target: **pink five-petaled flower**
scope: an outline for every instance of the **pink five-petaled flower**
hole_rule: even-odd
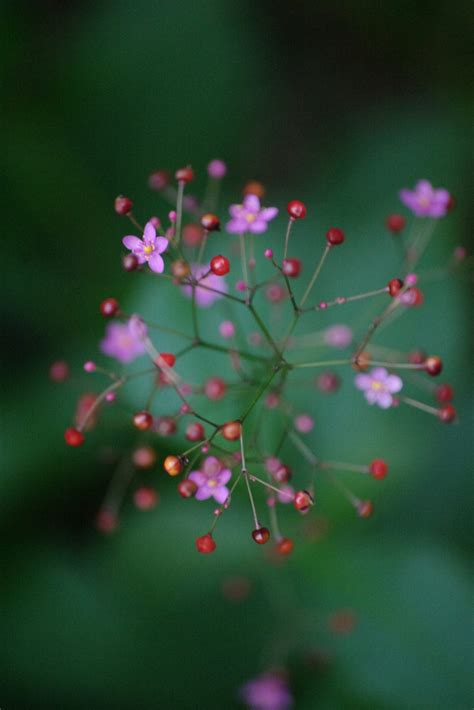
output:
[[[375,404],[384,409],[389,408],[393,402],[393,394],[399,392],[403,386],[402,380],[399,376],[391,374],[383,367],[378,367],[373,369],[370,373],[356,375],[355,380],[355,384],[357,388],[364,392],[365,398],[370,405]]]
[[[293,699],[288,687],[285,677],[281,674],[268,672],[248,682],[240,688],[240,697],[250,710],[287,710],[293,706]]]
[[[194,497],[198,500],[205,500],[213,497],[219,504],[223,504],[229,496],[229,490],[226,485],[230,479],[232,474],[230,470],[223,468],[221,463],[215,456],[209,456],[204,460],[201,470],[189,473],[189,478],[199,487]]]
[[[112,322],[107,325],[105,338],[100,342],[100,348],[103,353],[118,360],[123,363],[128,363],[145,352],[145,346],[141,339],[137,335],[135,322],[131,319],[126,323]]]
[[[244,199],[242,204],[232,204],[228,210],[232,218],[226,225],[226,231],[233,234],[242,234],[246,232],[257,234],[265,232],[268,227],[268,222],[277,216],[279,210],[275,207],[262,208],[259,199],[256,195],[248,194]]]
[[[401,202],[413,212],[417,217],[427,217],[438,218],[442,217],[447,213],[450,196],[448,191],[442,188],[434,189],[429,181],[425,180],[420,180],[416,185],[414,190],[402,189],[399,194]]]
[[[211,272],[209,265],[205,265],[194,263],[190,265],[192,276],[199,281],[202,286],[195,286],[195,300],[197,305],[201,307],[208,307],[217,300],[223,297],[228,290],[228,286],[223,277],[218,276]],[[192,287],[188,285],[182,287],[183,292],[187,297],[192,297]]]
[[[140,265],[147,262],[151,270],[157,273],[162,273],[164,269],[164,263],[163,259],[160,255],[168,248],[168,241],[165,237],[157,236],[155,227],[150,220],[145,226],[143,235],[143,239],[133,235],[125,236],[122,240],[123,245],[132,252],[137,258]]]

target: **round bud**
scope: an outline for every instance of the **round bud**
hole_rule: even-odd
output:
[[[133,419],[133,424],[137,429],[142,431],[150,429],[153,423],[153,417],[149,412],[145,411],[141,411],[134,414]]]
[[[397,296],[400,291],[403,287],[403,285],[404,285],[402,280],[397,278],[394,278],[389,281],[387,285],[389,293],[390,296],[393,297]]]
[[[68,445],[73,447],[77,447],[83,444],[85,439],[84,435],[78,429],[70,427],[65,430],[64,435],[65,440]]]
[[[360,372],[367,370],[370,366],[371,357],[369,353],[363,350],[357,357],[353,364],[354,369]]]
[[[173,367],[176,361],[175,355],[171,353],[160,353],[155,360],[155,364],[159,367],[167,366],[169,367]]]
[[[305,218],[307,213],[307,209],[305,205],[302,201],[298,200],[291,200],[287,205],[287,211],[290,216],[293,220]]]
[[[256,529],[252,531],[252,537],[254,541],[258,544],[264,544],[268,542],[270,538],[270,533],[267,527],[262,527]]]
[[[190,268],[187,262],[183,260],[176,260],[171,263],[171,271],[174,277],[178,279],[182,279],[186,277],[190,274]]]
[[[182,232],[182,236],[183,240],[186,245],[191,247],[200,245],[202,242],[204,233],[202,228],[199,224],[191,223],[184,226]]]
[[[194,180],[194,172],[190,165],[183,168],[178,169],[175,174],[175,179],[179,182],[184,183],[188,183]]]
[[[171,417],[157,417],[155,429],[158,434],[162,436],[168,436],[174,434],[176,431],[176,424],[175,420]]]
[[[440,374],[442,370],[443,366],[441,358],[437,356],[428,356],[425,361],[424,364],[426,372],[431,376],[436,376]]]
[[[406,218],[399,214],[390,214],[386,219],[386,228],[391,232],[395,234],[400,232],[404,229],[406,222]]]
[[[295,493],[294,502],[294,506],[299,512],[303,513],[307,512],[314,503],[313,497],[307,490],[301,490]]]
[[[438,410],[438,417],[441,421],[445,423],[449,423],[455,420],[457,415],[456,409],[452,405],[448,404]]]
[[[49,369],[49,376],[52,381],[57,382],[63,382],[68,379],[70,373],[70,369],[68,363],[64,361],[57,361],[52,363]]]
[[[215,214],[209,213],[202,216],[200,222],[203,228],[208,232],[213,231],[220,231],[220,220]]]
[[[128,215],[131,211],[133,206],[133,202],[128,198],[120,194],[115,200],[114,204],[114,208],[117,214],[122,215]]]
[[[246,183],[243,189],[244,196],[249,195],[254,195],[261,199],[265,196],[265,188],[263,184],[259,181],[251,180]]]
[[[268,259],[273,259],[273,250],[269,248],[266,248],[264,252],[264,257]]]
[[[280,555],[285,556],[290,555],[294,548],[294,543],[292,539],[288,538],[283,538],[277,542],[277,551]]]
[[[217,377],[210,377],[206,382],[204,386],[204,394],[211,400],[218,400],[224,397],[227,388],[225,382],[221,378]]]
[[[357,512],[360,518],[367,518],[371,516],[373,512],[373,506],[372,501],[366,500],[364,501],[359,501],[357,504]]]
[[[316,387],[322,392],[328,394],[337,392],[340,386],[341,382],[339,377],[336,373],[329,371],[320,374],[316,379]]]
[[[296,258],[287,258],[283,260],[282,267],[283,274],[284,274],[288,277],[293,278],[297,278],[301,271],[302,266],[300,260]]]
[[[211,271],[218,276],[223,276],[230,272],[230,263],[228,258],[221,255],[217,255],[212,258],[210,264]]]
[[[131,272],[137,269],[139,265],[139,262],[137,258],[134,253],[129,253],[122,258],[122,265],[123,269],[127,272]]]
[[[107,298],[102,301],[100,305],[100,310],[101,314],[105,317],[112,317],[116,315],[119,311],[119,305],[118,301],[114,298]]]
[[[203,425],[199,422],[191,422],[187,427],[185,437],[190,441],[200,441],[205,439],[205,431]]]
[[[227,170],[227,166],[222,160],[218,159],[214,159],[210,161],[207,167],[208,176],[214,179],[222,179],[226,174]]]
[[[292,471],[290,467],[282,464],[272,472],[272,476],[276,482],[281,483],[286,483],[291,480],[292,476]]]
[[[170,175],[168,171],[163,170],[159,170],[154,172],[149,176],[148,181],[148,185],[151,189],[159,191],[163,190],[169,184],[170,180]]]
[[[178,456],[170,455],[166,457],[163,465],[166,472],[171,476],[175,476],[180,474],[183,469],[183,465],[181,460]]]
[[[448,403],[452,401],[454,395],[453,388],[448,384],[441,384],[436,386],[435,391],[435,397],[439,403]]]
[[[186,499],[194,496],[198,488],[195,482],[188,478],[184,478],[178,485],[178,491],[181,496]]]
[[[410,353],[408,357],[408,361],[413,364],[422,364],[425,362],[426,358],[427,357],[425,352],[421,350],[415,350]]]
[[[221,429],[221,433],[224,438],[229,441],[234,441],[240,438],[241,426],[240,422],[236,421],[233,421],[225,423]]]
[[[344,232],[340,228],[332,227],[327,231],[326,236],[327,242],[329,246],[334,246],[339,245],[343,243],[345,238]]]
[[[138,448],[133,451],[132,456],[132,461],[135,467],[142,469],[148,469],[152,467],[156,462],[156,454],[153,448],[147,446],[143,446]]]
[[[372,476],[377,479],[382,479],[387,475],[388,471],[388,466],[384,460],[380,459],[374,459],[370,464],[369,468]]]
[[[136,507],[141,510],[150,510],[154,508],[157,504],[158,498],[156,491],[152,488],[147,486],[140,486],[134,493],[133,499]]]
[[[203,554],[208,554],[213,552],[216,548],[216,544],[211,534],[209,533],[197,538],[195,542],[197,550]]]

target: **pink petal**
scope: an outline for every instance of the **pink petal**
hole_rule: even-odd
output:
[[[371,376],[366,374],[358,374],[354,379],[355,386],[360,390],[364,390],[371,386],[372,380]]]
[[[266,231],[268,227],[267,223],[265,220],[261,219],[256,219],[255,221],[249,224],[249,232],[257,234],[262,233]]]
[[[248,224],[246,220],[242,218],[238,217],[231,220],[226,224],[226,231],[233,234],[237,234],[246,232],[248,228]]]
[[[369,404],[374,404],[378,399],[379,394],[377,391],[369,389],[370,390],[365,391],[364,396],[365,394],[366,399]]]
[[[203,472],[208,476],[214,476],[220,471],[221,465],[218,459],[214,456],[208,456],[205,460],[202,466]]]
[[[194,497],[198,500],[206,500],[208,499],[214,494],[215,490],[213,489],[208,488],[207,486],[204,486],[199,488]]]
[[[261,210],[260,214],[260,218],[264,219],[264,220],[268,221],[276,217],[278,213],[278,208],[274,207],[268,207],[270,208],[265,208]]]
[[[223,504],[226,500],[228,498],[229,492],[228,488],[225,486],[221,486],[215,489],[214,488],[213,495],[214,499],[220,504]]]
[[[217,477],[218,483],[223,486],[228,483],[232,475],[231,470],[227,469],[223,469],[219,474]]]
[[[431,183],[427,180],[421,180],[416,183],[415,190],[420,195],[424,197],[431,197],[433,190]]]
[[[250,194],[245,196],[243,203],[245,209],[251,212],[255,213],[260,211],[260,202],[259,198],[255,195]]]
[[[207,482],[207,476],[206,476],[200,471],[194,471],[189,474],[188,478],[191,480],[199,487],[205,486]]]
[[[238,218],[241,216],[243,209],[243,205],[241,204],[231,204],[229,208],[229,214],[234,218]]]
[[[393,399],[390,393],[386,392],[379,392],[376,400],[376,404],[378,404],[381,408],[386,409],[390,407],[392,405]]]
[[[168,247],[169,242],[168,241],[165,237],[158,236],[155,241],[155,248],[159,254],[165,252]]]
[[[385,368],[381,367],[376,367],[371,371],[370,376],[373,380],[378,380],[384,382],[388,376],[388,372]]]
[[[403,381],[399,376],[395,375],[389,375],[385,382],[385,386],[390,393],[394,393],[398,392],[402,389],[403,385]]]
[[[162,273],[164,270],[164,262],[161,256],[155,251],[149,259],[148,263],[151,270],[157,273]]]
[[[156,236],[156,230],[152,222],[147,222],[144,229],[143,241],[147,244],[155,245],[154,244]]]
[[[136,236],[130,235],[129,236],[125,236],[122,240],[123,245],[128,249],[132,251],[142,251],[144,245],[141,239]]]

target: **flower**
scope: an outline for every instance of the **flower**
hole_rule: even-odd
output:
[[[123,363],[128,363],[145,352],[145,347],[141,339],[137,338],[134,328],[134,324],[131,319],[126,323],[112,322],[107,325],[105,338],[100,342],[100,348],[103,353],[118,360]]]
[[[168,240],[164,237],[156,236],[156,228],[151,220],[145,226],[143,235],[143,239],[133,235],[125,236],[122,240],[123,245],[132,252],[137,258],[140,265],[147,262],[151,270],[158,273],[162,273],[164,269],[164,262],[160,254],[164,252],[168,246]]]
[[[293,706],[293,699],[284,676],[272,672],[268,672],[246,683],[240,690],[240,697],[250,710],[286,710]]]
[[[256,195],[250,194],[245,196],[242,204],[232,204],[228,210],[232,218],[226,225],[226,229],[229,233],[236,234],[241,234],[249,231],[256,234],[266,232],[269,221],[276,217],[278,211],[277,207],[261,208],[260,201]]]
[[[222,293],[227,293],[228,286],[223,277],[218,276],[211,272],[207,274],[209,270],[209,265],[205,265],[194,263],[190,265],[192,276],[198,280],[201,286],[208,288],[195,287],[195,296],[196,304],[201,307],[208,307],[217,300],[222,298]],[[192,296],[192,286],[187,285],[182,287],[183,294],[191,298]]]
[[[204,460],[201,470],[189,473],[189,478],[199,487],[194,497],[198,500],[205,500],[212,497],[220,504],[223,504],[229,496],[229,490],[226,486],[232,475],[229,469],[222,468],[221,462],[215,456],[210,456]]]
[[[413,212],[417,217],[427,217],[438,218],[442,217],[447,213],[450,196],[448,191],[442,188],[434,189],[429,181],[425,180],[421,180],[417,182],[414,190],[402,189],[399,194],[401,202]]]
[[[207,167],[207,171],[209,176],[215,179],[222,179],[225,175],[227,171],[227,166],[222,160],[218,159],[214,159],[209,163]]]
[[[389,408],[393,402],[392,394],[399,392],[403,386],[402,380],[399,376],[391,374],[384,368],[378,367],[373,369],[370,373],[356,375],[355,380],[355,386],[362,391],[363,391],[366,399],[369,404],[375,404],[384,409]]]
[[[337,348],[346,348],[352,341],[353,334],[351,328],[343,324],[339,324],[328,327],[324,332],[324,341],[326,345]]]

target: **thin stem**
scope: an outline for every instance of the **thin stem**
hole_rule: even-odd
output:
[[[252,474],[249,474],[250,480],[253,482],[257,482],[269,489],[276,492],[280,495],[293,499],[295,494],[283,490],[259,478]]]
[[[286,259],[288,250],[289,238],[291,230],[294,220],[292,217],[290,217],[287,228],[285,236],[284,251],[284,253],[283,258]]]
[[[289,437],[305,458],[307,462],[314,466],[318,465],[318,461],[315,455],[303,440],[299,437],[297,433],[291,430],[289,432]]]
[[[114,382],[101,393],[97,397],[91,406],[85,414],[82,419],[77,426],[78,431],[82,431],[87,423],[89,419],[110,392],[117,390],[119,388],[126,382],[127,378],[123,378]]]
[[[351,296],[345,297],[340,297],[336,298],[331,301],[325,301],[322,308],[320,303],[313,307],[305,309],[305,311],[316,310],[325,310],[330,307],[337,305],[344,305],[351,302],[360,300],[372,297],[383,294],[388,292],[387,286],[382,288],[363,293]]]
[[[438,415],[438,409],[408,397],[403,396],[398,399],[403,402],[411,406],[419,409],[431,414]]]
[[[197,263],[201,264],[203,257],[204,252],[207,242],[209,232],[205,229],[203,238],[201,242],[197,260]]]
[[[179,245],[181,236],[182,217],[183,203],[183,199],[185,183],[181,179],[178,183],[176,210],[177,215],[176,220],[176,229],[174,237],[174,241],[177,247]]]
[[[189,280],[183,281],[184,285],[192,286],[193,285],[197,288],[202,289],[216,293],[225,298],[227,298],[240,303],[246,304],[245,300],[232,295],[226,292],[222,291],[201,283],[197,280],[193,279],[194,280]]]
[[[250,361],[258,362],[268,364],[269,362],[268,358],[254,354],[245,352],[234,347],[230,348],[226,348],[226,347],[204,341],[200,341],[199,346],[218,352],[222,352],[227,354],[234,353],[243,359],[246,359]]]
[[[245,239],[243,233],[239,233],[239,237],[241,256],[242,271],[243,279],[247,287],[249,287],[249,283],[247,265],[247,259],[246,252]]]
[[[131,212],[127,214],[127,216],[131,222],[137,229],[143,233],[144,231],[144,229],[140,223],[135,219],[134,215]]]
[[[392,301],[384,310],[381,314],[372,321],[362,342],[357,349],[353,357],[353,362],[357,362],[358,358],[381,324],[397,307],[400,302],[399,297],[395,297]]]
[[[265,324],[260,317],[252,304],[248,304],[249,310],[265,336],[268,342],[271,346],[275,352],[278,357],[281,358],[281,353],[278,348],[278,347]]]
[[[368,466],[352,464],[343,462],[333,461],[322,461],[318,463],[318,467],[324,470],[330,469],[337,470],[342,470],[350,472],[365,473],[366,475],[370,471]]]
[[[302,298],[300,303],[300,307],[303,306],[313,287],[318,277],[324,263],[331,248],[330,244],[327,244],[318,264],[317,265],[312,277],[304,294]]]
[[[353,361],[349,359],[334,359],[336,360],[331,360],[311,362],[294,364],[290,363],[287,365],[290,369],[313,368],[317,368],[321,367],[341,365],[347,365],[352,363]]]
[[[196,299],[196,287],[194,284],[192,287],[192,315],[194,335],[195,339],[199,340],[200,336],[199,335],[199,327],[197,310]]]
[[[262,395],[269,386],[280,368],[274,367],[271,373],[269,378],[262,383],[254,397],[241,417],[240,420],[242,422],[246,419]]]

